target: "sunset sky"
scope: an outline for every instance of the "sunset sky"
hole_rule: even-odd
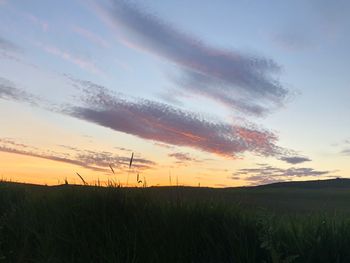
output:
[[[136,186],[136,174],[150,185],[184,185],[220,187],[263,184],[280,181],[323,179],[350,176],[350,73],[350,36],[347,31],[350,26],[350,2],[317,0],[275,1],[222,1],[182,0],[175,1],[69,0],[52,1],[42,0],[0,0],[0,177],[5,180],[44,184],[81,183],[77,172],[90,183],[112,181]],[[134,151],[134,161],[129,170],[129,159]]]

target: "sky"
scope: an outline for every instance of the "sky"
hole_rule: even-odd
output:
[[[80,174],[88,184],[104,184],[112,183],[133,186],[181,185],[219,187],[248,186],[284,181],[315,180],[349,177],[350,173],[350,114],[349,99],[350,37],[347,31],[350,25],[350,3],[344,0],[248,1],[217,1],[181,0],[177,1],[75,0],[50,1],[38,0],[0,0],[0,175],[2,180],[53,185],[67,182],[81,184]],[[134,153],[132,165],[129,160]]]

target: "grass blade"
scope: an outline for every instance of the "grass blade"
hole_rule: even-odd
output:
[[[130,170],[133,160],[134,154],[133,152],[130,159],[129,168]]]
[[[109,166],[111,170],[113,173],[114,175],[115,173],[115,172],[111,164],[109,164]]]
[[[76,173],[80,179],[81,179],[84,184],[84,185],[88,185],[87,184],[83,177],[77,172]]]

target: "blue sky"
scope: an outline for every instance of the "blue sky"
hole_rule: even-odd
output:
[[[66,177],[74,181],[74,171],[81,170],[92,181],[101,178],[109,181],[108,165],[112,164],[120,170],[120,177],[113,179],[125,182],[127,174],[127,160],[132,152],[136,152],[135,173],[142,173],[153,184],[168,184],[171,173],[180,176],[183,184],[218,186],[249,185],[278,181],[347,177],[349,172],[347,165],[350,149],[349,93],[348,56],[349,37],[346,33],[350,20],[347,16],[350,6],[346,1],[295,1],[291,2],[271,1],[132,1],[111,0],[99,1],[21,1],[1,0],[0,6],[0,114],[3,124],[0,134],[0,158],[8,162],[1,172],[4,177],[14,180],[54,184]],[[13,166],[20,161],[24,164],[21,169]]]

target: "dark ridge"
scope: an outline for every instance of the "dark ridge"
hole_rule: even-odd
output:
[[[309,189],[330,188],[350,188],[350,179],[344,178],[335,178],[337,179],[316,180],[304,181],[282,182],[256,186],[253,188],[292,188]]]
[[[6,181],[0,181],[0,186],[3,187],[13,187],[30,188],[42,188],[49,187],[46,185],[35,184],[29,183],[16,182]]]
[[[181,186],[183,185],[176,186],[151,186],[146,188],[151,189],[162,189],[166,190],[177,189],[200,189],[204,190],[227,189],[225,190],[234,189],[254,189],[261,188],[259,189],[276,188],[290,188],[311,189],[334,188],[350,188],[350,179],[346,178],[338,178],[334,179],[317,180],[303,181],[280,182],[262,185],[254,186],[227,187],[221,188],[204,187],[190,186]],[[73,188],[77,187],[79,188],[100,187],[96,185],[87,185],[87,186],[76,184],[71,184],[67,185],[63,184],[57,185],[50,185],[52,186],[45,185],[25,183],[1,181],[0,186],[13,186],[29,188]],[[135,187],[121,187],[124,189],[135,189]]]

